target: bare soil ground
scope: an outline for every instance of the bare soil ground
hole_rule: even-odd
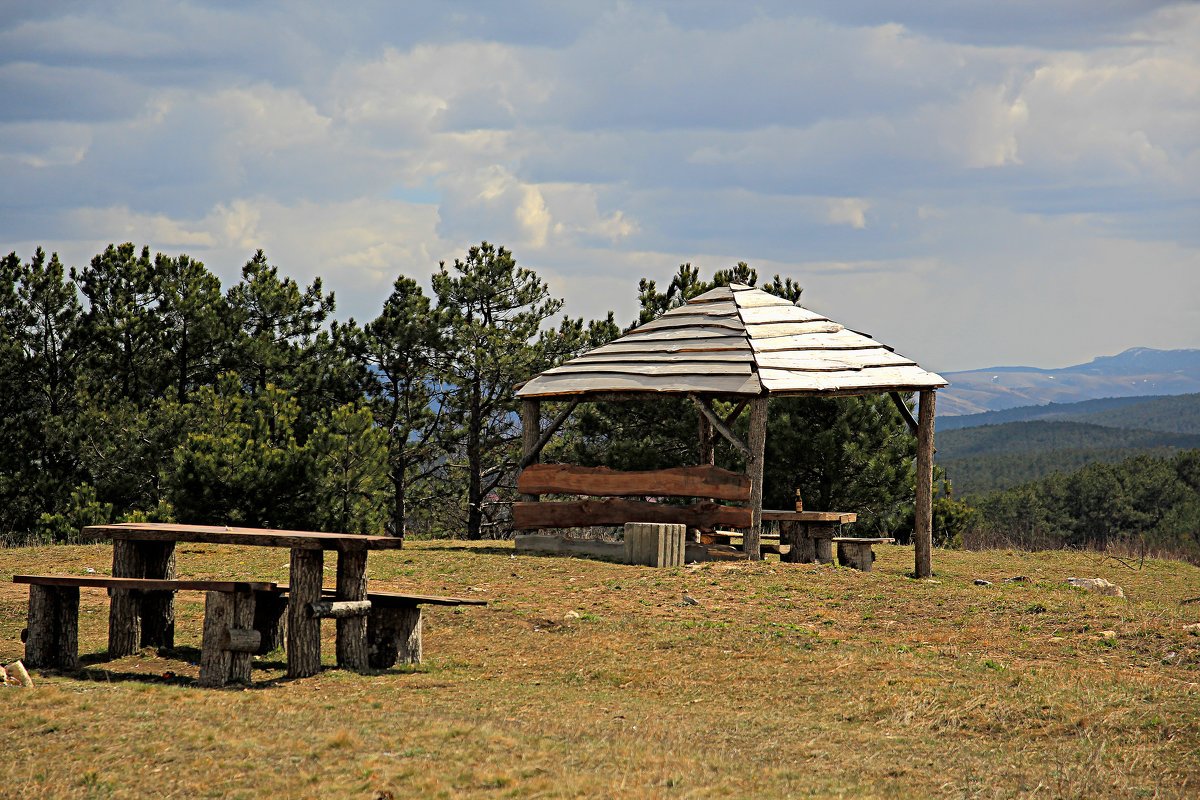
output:
[[[370,555],[372,588],[484,597],[488,608],[427,608],[424,666],[363,676],[330,669],[311,679],[285,681],[280,652],[258,660],[251,688],[196,689],[202,594],[178,595],[177,650],[105,661],[107,599],[101,590],[83,590],[80,628],[85,670],[75,675],[34,674],[34,690],[0,688],[0,782],[5,797],[103,798],[720,797],[1200,797],[1200,639],[1184,628],[1200,620],[1200,603],[1180,604],[1200,594],[1200,569],[1178,562],[1148,561],[1139,570],[1083,553],[935,552],[936,581],[913,581],[911,549],[883,546],[872,574],[827,566],[723,563],[663,571],[567,558],[515,557],[507,543],[414,542],[405,550]],[[0,661],[20,658],[27,589],[8,582],[13,573],[109,573],[112,548],[100,545],[0,550]],[[287,580],[287,553],[280,550],[180,545],[180,576]],[[1127,600],[1086,594],[1064,584],[1069,576],[1105,577],[1125,587]],[[333,625],[326,623],[326,659],[332,659]],[[327,583],[332,585],[335,556],[326,556]]]

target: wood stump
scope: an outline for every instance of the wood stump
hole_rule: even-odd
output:
[[[815,552],[817,561],[822,564],[829,564],[833,563],[833,544],[831,538],[822,537],[813,539]]]
[[[260,645],[256,654],[262,656],[284,646],[286,631],[286,614],[288,603],[286,595],[276,591],[256,591],[253,628],[260,633]]]
[[[422,611],[418,605],[397,607],[374,607],[368,617],[367,634],[369,661],[370,668],[378,670],[387,669],[398,663],[415,665],[421,663],[423,658],[422,627]]]
[[[347,615],[336,619],[336,658],[338,667],[362,671],[368,669],[367,619],[366,615]],[[366,573],[367,553],[365,549],[341,551],[338,556],[336,594],[338,601],[347,602],[360,602],[367,600],[367,577]]]
[[[287,651],[287,674],[289,678],[308,677],[320,672],[320,619],[309,615],[308,608],[310,604],[321,600],[323,561],[323,550],[292,548],[290,563],[290,600],[288,606]]]
[[[25,639],[25,665],[29,667],[74,670],[78,669],[78,623],[79,589],[75,587],[59,587],[30,584],[28,623]]]
[[[108,641],[108,654],[111,659],[121,658],[132,654],[138,650],[141,640],[141,592],[133,589],[110,589],[110,607]],[[143,578],[145,569],[140,543],[116,538],[113,542],[113,577]]]
[[[809,535],[809,528],[806,524],[792,520],[785,520],[780,522],[780,545],[790,545],[789,551],[783,554],[781,546],[781,561],[788,563],[812,563],[817,561],[816,542]]]
[[[875,558],[871,543],[863,543],[840,541],[837,544],[837,553],[838,563],[843,566],[849,566],[865,572],[871,571],[873,562]]]
[[[252,654],[260,647],[261,635],[252,627],[254,616],[255,592],[213,592],[206,592],[206,600],[199,684],[208,687],[222,686],[229,682],[250,683]]]
[[[140,646],[173,648],[175,630],[174,591],[150,591],[141,593],[141,621]],[[176,578],[174,542],[140,542],[138,546],[143,574],[135,577],[170,579]]]

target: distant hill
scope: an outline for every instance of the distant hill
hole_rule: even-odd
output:
[[[1114,356],[1099,357],[1088,363],[1056,369],[1015,366],[1005,366],[959,372],[942,373],[951,385],[938,393],[938,412],[942,418],[1025,406],[1075,402],[1100,398],[1119,398],[1153,395],[1174,395],[1200,392],[1200,349],[1172,350],[1134,348]]]
[[[1200,393],[1170,396],[1104,398],[1070,403],[1052,403],[1044,405],[1018,407],[996,411],[939,418],[937,422],[937,433],[971,427],[1026,421],[1046,420],[1081,422],[1115,428],[1124,428],[1184,434],[1200,434]]]
[[[936,438],[937,464],[944,468],[958,496],[974,496],[1038,479],[1056,471],[1070,472],[1090,463],[1119,461],[1141,454],[1167,456],[1184,449],[1200,448],[1200,435],[1110,427],[1080,422],[1035,420],[941,431]]]

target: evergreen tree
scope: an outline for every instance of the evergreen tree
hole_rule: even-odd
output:
[[[452,470],[465,475],[467,507],[465,525],[467,538],[479,539],[494,522],[500,498],[493,495],[515,463],[514,444],[520,436],[513,385],[537,373],[546,362],[544,350],[538,346],[540,326],[561,308],[562,302],[551,297],[545,283],[532,271],[519,267],[508,250],[485,242],[470,248],[464,260],[456,259],[451,270],[444,263],[432,279],[439,309],[446,315],[448,326],[448,357],[445,364],[445,381],[455,389],[446,395],[441,440]]]
[[[422,483],[439,466],[437,434],[445,404],[444,389],[438,376],[445,347],[445,310],[431,308],[429,299],[414,280],[401,276],[396,281],[379,317],[365,326],[356,340],[355,352],[369,368],[366,389],[376,423],[388,436],[388,475],[392,500],[389,528],[394,535],[404,536],[409,512],[409,494],[414,483]]]

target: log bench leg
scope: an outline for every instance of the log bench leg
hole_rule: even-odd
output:
[[[230,682],[250,683],[251,656],[260,646],[261,634],[252,628],[255,605],[255,592],[213,592],[206,593],[205,614],[199,682],[200,686],[217,687]]]
[[[813,541],[817,561],[822,564],[829,564],[833,563],[833,544],[830,538],[814,538]]]
[[[78,624],[79,587],[57,587],[32,584],[30,588],[28,626],[25,635],[25,665],[29,667],[74,670],[78,669]]]
[[[276,591],[260,591],[255,593],[255,602],[253,628],[260,633],[260,646],[256,654],[261,656],[283,647],[285,642],[286,622],[286,612],[289,604],[286,595]]]
[[[423,657],[422,626],[422,612],[420,606],[407,607],[373,607],[367,619],[367,643],[370,668],[378,670],[387,669],[398,663],[416,665],[422,663]]]
[[[321,600],[323,561],[323,551],[293,548],[291,552],[290,569],[290,599],[288,605],[287,644],[287,674],[289,678],[310,677],[320,671],[320,619],[309,615],[308,606]]]
[[[847,542],[837,542],[837,549],[838,563],[843,566],[849,566],[865,572],[871,571],[873,562],[875,558],[871,544],[866,544]]]

